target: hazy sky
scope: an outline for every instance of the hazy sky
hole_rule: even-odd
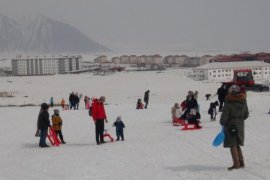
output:
[[[15,18],[26,15],[33,14],[42,14],[51,18],[62,21],[74,26],[94,40],[103,44],[116,51],[129,51],[152,50],[157,51],[168,50],[172,51],[187,50],[194,51],[199,50],[212,51],[216,50],[227,51],[270,51],[270,0],[0,0],[0,13],[11,18]]]

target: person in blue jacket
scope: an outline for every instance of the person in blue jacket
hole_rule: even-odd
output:
[[[121,136],[121,140],[124,141],[124,135],[123,128],[125,128],[125,126],[123,122],[122,121],[121,116],[118,116],[116,120],[113,124],[114,127],[116,127],[116,133],[117,137],[116,141],[119,141],[120,139]]]

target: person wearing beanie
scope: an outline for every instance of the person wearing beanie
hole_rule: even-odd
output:
[[[220,124],[224,127],[224,131],[225,137],[223,144],[224,148],[230,148],[231,156],[232,156],[233,164],[232,166],[227,169],[230,170],[242,168],[245,166],[244,161],[244,159],[241,148],[240,146],[244,146],[244,131],[245,126],[244,125],[244,120],[248,119],[249,113],[246,98],[246,94],[242,92],[241,91],[240,87],[237,85],[233,85],[228,89],[228,94],[225,99],[225,103],[221,116],[220,120]]]
[[[40,112],[38,118],[38,127],[40,134],[40,140],[39,145],[41,148],[45,147],[49,147],[46,143],[46,139],[48,131],[48,127],[52,126],[50,124],[48,109],[49,109],[49,105],[46,103],[42,103],[41,106]]]
[[[116,120],[113,124],[113,127],[116,127],[116,134],[117,138],[116,141],[119,141],[120,139],[121,136],[121,140],[124,141],[124,137],[123,128],[125,128],[125,126],[123,122],[122,121],[121,116],[118,116]]]
[[[54,109],[54,114],[52,116],[52,125],[53,125],[52,127],[54,130],[57,136],[59,136],[60,139],[62,144],[66,144],[66,143],[63,138],[62,131],[62,123],[63,123],[62,119],[59,114],[59,110],[58,109]]]

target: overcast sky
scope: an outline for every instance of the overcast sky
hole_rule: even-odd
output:
[[[38,14],[42,14],[49,17],[69,24],[76,27],[82,32],[94,40],[101,43],[110,48],[117,51],[143,51],[150,50],[158,51],[167,50],[176,51],[183,50],[198,51],[202,50],[207,51],[268,51],[270,50],[270,0],[0,0],[0,13],[11,18],[15,18],[26,15]]]

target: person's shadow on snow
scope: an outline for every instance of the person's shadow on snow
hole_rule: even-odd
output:
[[[183,166],[167,167],[165,167],[165,169],[173,171],[189,171],[193,172],[206,171],[216,171],[221,170],[219,171],[224,171],[225,167],[219,167],[212,165],[214,166],[206,165],[183,165]]]

